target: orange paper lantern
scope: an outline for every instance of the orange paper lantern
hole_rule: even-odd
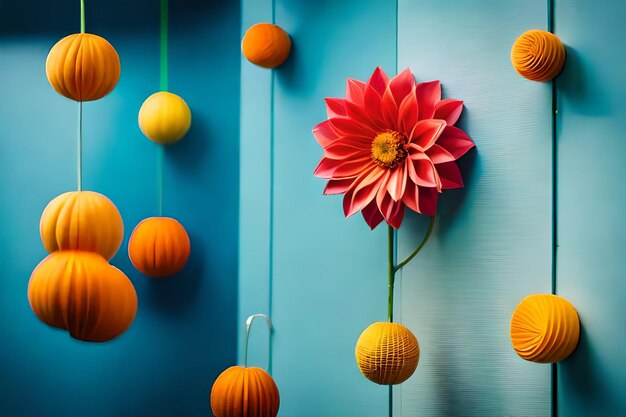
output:
[[[386,385],[400,384],[409,378],[414,372],[418,364],[420,351],[417,339],[409,329],[399,323],[377,322],[365,329],[358,339],[355,350],[357,365],[364,376],[377,384]]]
[[[245,57],[253,64],[266,68],[274,68],[282,64],[287,58],[291,50],[291,41],[288,34],[281,28],[276,25],[268,23],[259,23],[250,27],[245,34],[242,43],[242,51]]]
[[[54,89],[60,94],[76,101],[90,101],[100,99],[113,90],[119,80],[121,68],[118,54],[109,42],[103,38],[94,34],[81,33],[69,35],[57,42],[49,52],[46,63],[46,72],[48,80]]]
[[[180,271],[185,265],[189,257],[191,248],[189,237],[185,229],[177,220],[167,217],[152,217],[144,220],[138,224],[132,233],[128,245],[128,252],[130,260],[137,269],[146,275],[154,277],[163,277],[172,275]]]
[[[277,417],[280,401],[278,389],[272,377],[262,369],[257,367],[250,367],[232,366],[219,375],[212,388],[210,398],[212,412],[217,417]]]
[[[107,259],[111,259],[119,248],[123,239],[123,223],[121,215],[113,203],[104,195],[90,191],[75,191],[62,194],[53,199],[44,210],[40,222],[40,235],[45,248],[50,253],[59,250],[79,250],[90,251],[98,253]]]
[[[530,30],[518,37],[511,50],[511,61],[514,68],[521,76],[534,81],[548,81],[554,78],[562,71],[565,61],[565,48],[563,44],[557,36],[547,31],[541,30]]]
[[[568,357],[575,349],[579,341],[580,329],[579,319],[575,308],[564,298],[550,294],[535,294],[527,297],[518,305],[512,316],[510,327],[510,335],[513,347],[516,353],[525,360],[542,363],[552,363],[561,361]]]
[[[137,297],[133,285],[123,272],[107,263],[105,259],[96,253],[79,251],[57,251],[45,258],[32,273],[28,288],[28,297],[31,308],[40,320],[51,326],[67,330],[72,337],[81,340],[95,342],[103,342],[115,338],[126,330],[133,321],[137,310]]]

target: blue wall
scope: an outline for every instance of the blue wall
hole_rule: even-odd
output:
[[[146,278],[132,267],[126,254],[126,240],[141,219],[157,214],[157,147],[142,136],[137,125],[137,112],[144,99],[159,88],[159,1],[130,2],[118,0],[108,2],[87,1],[87,30],[104,36],[116,47],[122,61],[122,76],[115,91],[100,101],[84,104],[84,188],[101,192],[113,200],[124,218],[126,239],[113,263],[129,276],[138,291],[139,309],[135,322],[124,335],[106,344],[91,344],[75,341],[65,333],[41,324],[29,308],[26,293],[30,272],[46,254],[39,239],[38,224],[42,210],[52,197],[76,187],[77,104],[56,94],[45,78],[45,61],[48,50],[58,39],[78,29],[78,1],[60,6],[44,1],[37,8],[23,2],[0,2],[0,137],[0,170],[1,180],[0,283],[0,415],[8,417],[131,416],[204,416],[210,414],[209,397],[212,382],[223,369],[235,362],[236,344],[238,191],[239,177],[239,53],[240,11],[238,2],[171,1],[170,24],[170,90],[184,97],[193,112],[192,129],[182,142],[166,150],[164,214],[178,218],[190,232],[193,253],[184,272],[165,281]]]

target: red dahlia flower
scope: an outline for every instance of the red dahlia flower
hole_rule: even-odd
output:
[[[384,220],[397,230],[402,222],[405,206],[419,213],[432,216],[436,214],[438,194],[444,189],[460,188],[464,184],[456,161],[475,145],[465,132],[454,126],[463,110],[463,101],[451,99],[441,100],[440,81],[434,81],[416,84],[413,74],[407,69],[391,79],[378,67],[367,83],[348,78],[345,98],[326,98],[328,119],[313,128],[313,135],[325,151],[314,175],[329,180],[323,194],[344,194],[343,207],[346,218],[361,210],[366,223],[373,229]]]

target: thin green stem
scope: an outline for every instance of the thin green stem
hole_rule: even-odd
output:
[[[83,131],[83,101],[79,102],[78,127],[77,153],[77,187],[78,191],[82,191],[82,153]]]
[[[422,249],[428,241],[432,233],[434,226],[435,220],[435,216],[431,216],[429,224],[428,229],[424,238],[420,245],[403,261],[396,266],[393,270],[394,274],[401,269],[413,259]]]
[[[160,85],[161,91],[168,91],[168,19],[168,0],[161,0],[161,7],[160,14],[161,18],[160,37]]]
[[[85,7],[84,0],[81,0],[80,3],[80,27],[81,33],[85,33]]]
[[[388,320],[390,323],[393,322],[393,313],[394,291],[395,278],[394,257],[394,229],[390,226],[388,226]]]

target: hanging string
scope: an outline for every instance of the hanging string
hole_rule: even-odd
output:
[[[80,3],[80,10],[81,18],[80,23],[81,33],[85,33],[85,9],[84,0],[81,0]]]
[[[168,0],[161,0],[160,17],[160,91],[168,91],[168,31],[169,17],[168,13],[169,7]],[[164,145],[159,145],[157,152],[157,188],[158,208],[159,216],[163,216],[164,184]]]
[[[78,124],[78,130],[77,153],[77,190],[82,192],[82,167],[83,123],[83,105],[82,101],[79,101]],[[81,33],[85,33],[85,7],[84,0],[80,0],[80,29]]]

